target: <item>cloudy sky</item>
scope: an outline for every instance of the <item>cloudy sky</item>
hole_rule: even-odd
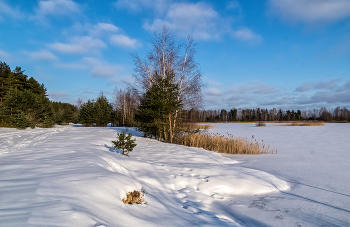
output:
[[[238,0],[230,1],[222,0],[218,1],[128,0],[58,0],[24,1],[0,0],[0,61],[4,61],[13,68],[20,65],[28,76],[32,76],[47,87],[50,99],[75,104],[78,98],[85,100],[96,98],[101,91],[111,99],[115,88],[124,88],[124,81],[132,80],[133,66],[131,54],[145,55],[149,47],[148,39],[164,25],[171,29],[178,42],[184,42],[188,33],[195,38],[197,52],[196,59],[203,75],[204,91],[204,108],[270,108],[299,109],[304,110],[323,107],[334,108],[338,106],[350,108],[350,0],[268,0],[254,1]]]

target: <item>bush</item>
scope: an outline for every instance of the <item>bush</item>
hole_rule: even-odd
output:
[[[126,198],[122,199],[123,203],[126,204],[134,204],[132,203],[140,204],[144,202],[144,200],[145,190],[143,189],[140,191],[135,190],[132,192],[127,193]]]
[[[118,140],[116,141],[111,141],[114,145],[113,147],[118,149],[122,149],[123,153],[121,154],[128,156],[129,152],[131,152],[136,145],[135,143],[136,139],[132,140],[131,139],[132,135],[130,132],[127,137],[126,134],[124,131],[122,133],[118,133]],[[127,153],[124,152],[126,151]]]
[[[266,123],[262,122],[258,122],[257,124],[256,122],[256,127],[265,127],[266,125]]]

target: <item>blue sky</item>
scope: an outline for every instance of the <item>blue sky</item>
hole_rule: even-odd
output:
[[[200,67],[205,85],[204,93],[204,109],[258,108],[310,109],[323,107],[334,108],[338,106],[350,108],[350,0],[270,0],[250,1],[244,0],[228,1],[222,0],[218,1],[126,0],[101,1],[93,0],[44,0],[40,1],[0,0],[0,61],[4,61],[14,68],[20,65],[28,76],[32,76],[47,87],[50,100],[74,103],[79,97],[84,100],[96,98],[101,91],[111,100],[114,89],[124,87],[124,81],[131,81],[133,70],[132,52],[144,57],[149,47],[148,39],[164,25],[169,27],[179,42],[185,42],[188,33],[193,36],[197,45],[196,60]]]

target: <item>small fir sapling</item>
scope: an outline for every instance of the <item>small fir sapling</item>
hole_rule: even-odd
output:
[[[136,139],[133,140],[131,139],[132,135],[130,132],[127,136],[124,130],[122,133],[118,133],[118,140],[116,141],[111,141],[114,145],[113,147],[118,149],[122,149],[123,153],[121,154],[128,156],[129,152],[131,152],[136,145],[135,143]]]

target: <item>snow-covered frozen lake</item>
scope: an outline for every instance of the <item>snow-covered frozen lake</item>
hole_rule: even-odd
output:
[[[244,137],[262,140],[272,148],[278,150],[278,154],[254,156],[238,156],[222,155],[201,149],[168,144],[141,137],[134,129],[129,129],[136,137],[137,146],[129,157],[123,156],[111,146],[121,128],[85,128],[68,126],[49,129],[19,130],[0,128],[0,226],[146,226],[350,226],[350,142],[348,138],[350,130],[350,124],[328,124],[318,127],[291,127],[285,126],[257,127],[253,124],[215,124],[216,128],[211,132],[230,133],[238,137]],[[146,203],[135,205],[124,205],[121,200],[128,191],[142,188],[146,190]]]
[[[229,133],[237,137],[250,138],[254,137],[259,142],[263,141],[273,149],[277,149],[278,155],[262,155],[256,156],[238,155],[234,156],[230,155],[225,156],[241,162],[235,166],[239,166],[264,171],[288,182],[291,187],[290,191],[281,193],[278,197],[270,196],[262,196],[256,201],[258,208],[270,212],[274,210],[278,210],[278,212],[272,212],[276,214],[275,218],[286,219],[301,219],[297,222],[302,226],[350,226],[350,124],[325,124],[325,126],[278,126],[275,124],[267,124],[266,127],[257,127],[252,123],[243,124],[227,123],[219,124],[213,124],[216,129],[210,129],[209,132],[225,135]],[[266,215],[261,219],[272,218]]]

